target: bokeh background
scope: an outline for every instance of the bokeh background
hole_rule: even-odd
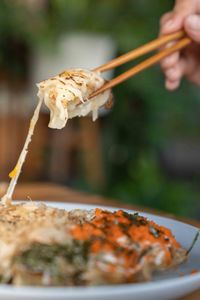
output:
[[[184,81],[179,90],[170,94],[164,87],[164,78],[158,66],[138,75],[117,87],[113,90],[115,102],[111,112],[102,111],[98,122],[92,123],[90,117],[69,121],[67,127],[60,131],[48,129],[48,112],[43,108],[27,160],[20,181],[46,181],[55,182],[93,193],[97,193],[126,202],[152,207],[181,215],[200,218],[200,134],[200,90]],[[157,36],[159,29],[159,20],[163,13],[171,9],[174,1],[168,0],[103,0],[99,1],[87,0],[1,0],[0,5],[0,182],[7,181],[9,172],[15,164],[24,140],[28,128],[29,120],[37,101],[35,83],[42,79],[53,75],[70,67],[94,67],[149,41]],[[133,62],[117,69],[107,77],[115,76],[133,65]]]

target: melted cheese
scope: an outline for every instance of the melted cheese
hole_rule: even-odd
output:
[[[60,129],[64,127],[68,119],[78,116],[85,116],[91,112],[94,120],[98,117],[98,109],[108,101],[110,97],[110,91],[106,91],[98,96],[88,100],[89,95],[95,91],[103,85],[105,81],[99,74],[99,73],[81,69],[71,69],[47,80],[43,81],[37,85],[39,89],[38,93],[39,101],[32,118],[30,122],[29,130],[25,142],[24,146],[14,169],[10,172],[9,176],[11,180],[6,193],[2,198],[2,203],[6,205],[11,204],[12,196],[28,152],[28,147],[31,141],[37,121],[38,121],[40,109],[43,101],[50,110],[50,118],[49,127]]]
[[[42,81],[37,85],[39,89],[38,95],[40,99],[44,99],[44,102],[50,111],[50,118],[49,127],[59,129],[63,128],[66,124],[68,119],[73,118],[77,116],[87,116],[91,111],[93,120],[94,121],[98,118],[98,109],[102,106],[109,100],[111,92],[107,91],[89,100],[87,99],[91,94],[102,86],[106,81],[101,77],[99,73],[83,69],[70,69],[58,75],[47,80]]]
[[[38,120],[39,116],[40,109],[42,104],[42,100],[40,99],[37,106],[35,110],[32,118],[30,124],[27,136],[25,141],[24,146],[22,150],[16,165],[14,169],[10,172],[9,177],[10,175],[11,180],[8,187],[6,194],[2,197],[2,203],[6,205],[9,205],[11,202],[14,189],[17,183],[18,178],[21,172],[22,167],[25,161],[27,153],[28,153],[28,147],[31,141],[33,133],[34,133],[35,126]]]
[[[18,173],[19,167],[20,166],[16,165],[13,170],[9,173],[9,176],[12,180],[12,178],[16,177],[17,173]]]

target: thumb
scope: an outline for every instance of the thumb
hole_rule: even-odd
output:
[[[184,22],[184,27],[186,32],[190,38],[194,41],[198,43],[200,43],[200,15],[191,15],[187,17],[186,18]]]

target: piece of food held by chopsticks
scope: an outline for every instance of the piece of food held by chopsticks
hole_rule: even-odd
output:
[[[159,62],[162,59],[170,54],[186,47],[191,43],[191,40],[187,37],[183,31],[179,31],[172,34],[161,37],[127,53],[91,71],[83,69],[70,69],[52,78],[45,80],[38,84],[39,92],[38,91],[39,101],[32,117],[27,137],[23,148],[15,168],[11,171],[9,175],[11,179],[7,192],[3,197],[2,200],[4,204],[9,204],[11,201],[14,189],[16,184],[28,151],[28,147],[32,137],[36,123],[39,117],[40,108],[44,100],[45,103],[50,110],[50,120],[49,127],[60,129],[64,127],[68,119],[78,116],[85,116],[91,112],[94,120],[98,117],[98,109],[106,104],[108,108],[112,99],[111,94],[111,88],[121,83],[129,78]],[[172,41],[178,41],[171,47],[167,48],[120,75],[107,82],[99,75],[101,73],[121,65],[127,62],[157,49]]]
[[[83,69],[70,69],[56,76],[41,82],[37,85],[39,90],[38,93],[39,101],[31,120],[27,136],[24,145],[19,157],[16,165],[9,175],[11,180],[6,193],[2,198],[2,202],[5,204],[11,203],[13,193],[28,151],[28,147],[31,141],[37,121],[38,121],[40,109],[43,101],[50,110],[50,118],[49,127],[59,129],[63,128],[66,124],[68,119],[78,116],[85,116],[92,112],[93,121],[97,120],[99,107],[104,106],[108,108],[111,106],[112,100],[112,95],[109,89],[94,97],[88,99],[89,96],[104,85],[105,81],[98,71],[91,71]]]
[[[110,90],[108,90],[91,99],[87,99],[90,95],[104,85],[105,81],[101,76],[99,72],[95,72],[83,69],[69,69],[56,76],[49,79],[43,81],[37,84],[39,90],[38,94],[39,98],[44,100],[45,105],[49,108],[50,112],[50,118],[49,127],[59,129],[63,128],[66,124],[68,119],[73,118],[77,116],[85,116],[92,112],[93,121],[97,120],[98,115],[98,111],[100,107],[104,106],[108,101],[110,102],[112,96]]]

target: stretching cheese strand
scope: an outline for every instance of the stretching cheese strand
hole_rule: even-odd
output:
[[[25,141],[24,146],[19,157],[16,165],[14,169],[10,172],[9,176],[11,179],[6,193],[1,199],[3,204],[6,205],[10,205],[12,201],[12,196],[18,179],[21,172],[22,167],[25,161],[27,153],[28,153],[28,147],[31,141],[33,133],[34,133],[35,126],[38,120],[41,106],[43,101],[44,100],[40,99],[35,110],[32,118],[30,122],[29,130]]]

